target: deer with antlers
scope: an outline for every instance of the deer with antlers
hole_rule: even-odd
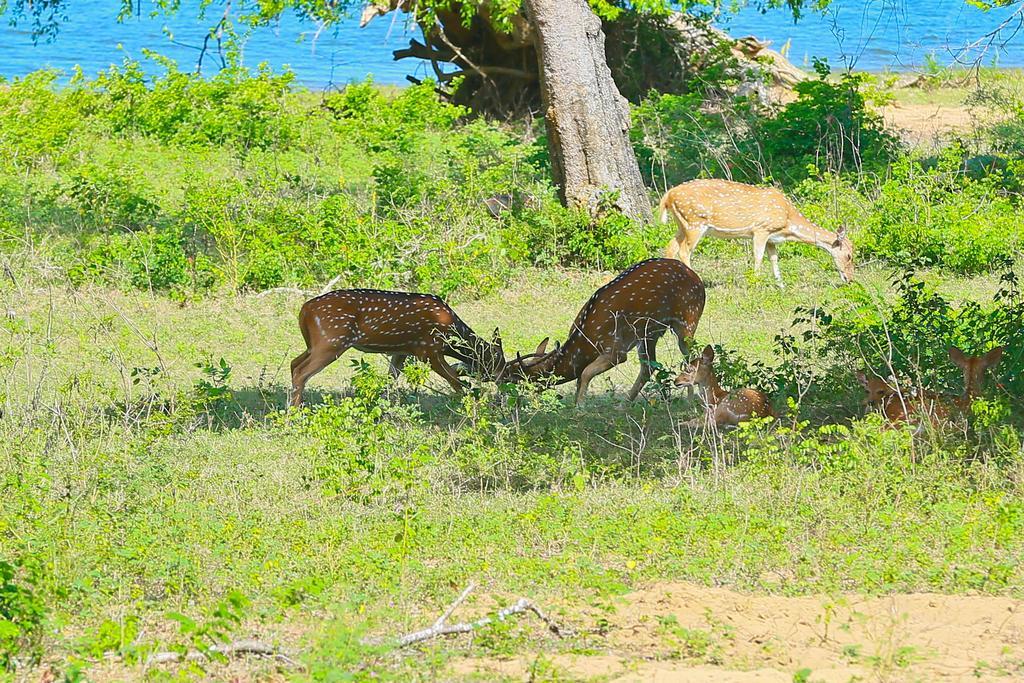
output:
[[[697,359],[688,364],[676,378],[674,384],[678,387],[696,387],[710,421],[718,427],[733,426],[749,421],[754,418],[775,417],[768,396],[758,389],[747,387],[730,392],[720,386],[713,366],[715,355],[714,349],[708,344]],[[692,426],[698,425],[700,420],[688,422]]]
[[[488,342],[475,334],[442,299],[434,295],[366,289],[335,290],[305,302],[299,313],[299,325],[307,349],[291,362],[292,406],[301,406],[303,391],[307,381],[351,348],[364,352],[390,355],[390,372],[396,377],[410,356],[427,363],[460,395],[463,389],[459,374],[446,360],[446,356],[458,359],[470,373],[479,374],[487,379],[494,379],[505,366],[499,331],[495,329],[492,341]]]
[[[962,370],[964,381],[964,392],[959,396],[950,396],[923,389],[913,392],[905,391],[894,381],[889,381],[877,376],[868,376],[864,371],[857,371],[856,377],[866,391],[865,406],[878,407],[888,423],[895,424],[913,421],[913,415],[922,415],[933,425],[947,420],[955,413],[968,411],[974,399],[981,394],[984,382],[985,372],[1000,363],[1005,347],[997,347],[982,355],[969,356],[957,347],[949,347],[948,352],[951,361]]]
[[[679,259],[689,266],[693,250],[704,236],[709,234],[718,238],[751,239],[753,243],[755,273],[760,271],[764,256],[768,254],[774,276],[781,288],[783,283],[778,263],[777,244],[791,240],[815,245],[831,255],[842,280],[849,283],[854,277],[853,246],[842,228],[837,234],[822,229],[810,221],[778,190],[717,179],[688,181],[667,191],[660,201],[661,221],[666,224],[670,215],[677,225],[677,233],[666,248],[666,257]]]
[[[705,288],[697,274],[678,260],[656,258],[636,264],[596,291],[579,312],[564,343],[546,353],[547,339],[541,342],[535,353],[525,357],[519,355],[507,364],[502,378],[512,381],[530,379],[555,384],[577,380],[576,405],[582,401],[593,378],[626,360],[627,353],[636,346],[641,362],[640,372],[628,395],[632,401],[651,377],[651,366],[656,362],[656,344],[669,328],[676,334],[680,349],[685,355],[705,305]]]

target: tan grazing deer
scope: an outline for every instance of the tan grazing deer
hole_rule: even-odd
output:
[[[913,392],[904,390],[894,381],[888,381],[876,376],[868,376],[865,372],[859,371],[855,375],[866,391],[865,405],[879,408],[886,421],[892,424],[914,421],[914,415],[923,416],[933,424],[948,420],[955,412],[967,412],[975,398],[981,394],[984,383],[985,372],[999,364],[1005,347],[997,347],[982,355],[969,357],[961,350],[955,347],[949,347],[948,352],[951,361],[962,370],[964,381],[964,392],[959,396],[950,396],[923,389]]]
[[[843,282],[851,282],[854,277],[853,246],[842,228],[837,234],[822,229],[804,217],[794,205],[779,190],[717,179],[690,181],[670,189],[660,201],[661,221],[666,224],[670,215],[674,218],[678,232],[666,248],[666,257],[680,259],[689,266],[693,250],[706,234],[721,238],[752,239],[755,271],[760,272],[764,254],[768,255],[776,281],[783,285],[778,263],[778,243],[789,241],[802,242],[816,246],[830,253]]]
[[[695,387],[706,409],[708,415],[718,427],[733,426],[749,421],[754,418],[775,417],[768,396],[763,392],[754,388],[742,388],[730,392],[722,388],[718,382],[713,366],[715,355],[714,349],[708,344],[697,359],[688,364],[676,378],[674,383],[678,387]],[[698,420],[688,423],[695,426],[702,421]]]
[[[448,382],[458,395],[463,389],[458,373],[446,360],[446,356],[461,360],[470,372],[492,380],[504,368],[505,362],[499,332],[495,329],[492,341],[488,342],[476,335],[443,300],[433,295],[366,289],[335,290],[305,302],[299,313],[299,327],[308,348],[291,363],[293,407],[301,405],[303,390],[308,380],[351,348],[364,352],[390,354],[390,372],[396,377],[410,356],[429,364],[434,371]]]
[[[519,356],[507,364],[503,378],[513,381],[529,379],[558,384],[577,380],[576,403],[583,401],[589,384],[594,377],[625,361],[629,351],[637,346],[641,364],[640,372],[628,395],[629,400],[634,400],[651,376],[651,364],[656,363],[656,346],[661,336],[670,328],[676,334],[680,350],[685,354],[694,334],[705,304],[705,288],[699,277],[686,265],[676,260],[656,258],[636,264],[596,291],[577,315],[565,343],[546,354],[547,338],[542,342],[535,353],[527,357]]]

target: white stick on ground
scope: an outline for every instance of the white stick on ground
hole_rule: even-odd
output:
[[[220,645],[215,645],[209,648],[210,652],[224,655],[228,657],[240,655],[251,655],[276,659],[292,667],[302,667],[302,665],[268,644],[247,638]],[[155,665],[185,661],[202,661],[210,658],[203,652],[194,650],[187,653],[175,652],[156,652],[147,659],[147,665]]]
[[[401,648],[441,636],[446,635],[469,633],[497,621],[503,621],[511,616],[531,612],[544,622],[552,633],[560,637],[572,635],[571,631],[560,626],[543,612],[529,599],[521,598],[514,604],[498,611],[495,615],[486,617],[470,622],[464,622],[451,625],[446,625],[447,620],[459,605],[465,600],[476,585],[471,583],[434,623],[431,627],[405,635],[398,640],[397,647]]]

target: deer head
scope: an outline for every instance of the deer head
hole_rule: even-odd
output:
[[[954,347],[949,347],[948,352],[951,361],[963,370],[965,388],[962,398],[969,399],[980,394],[986,370],[997,365],[1000,361],[1005,347],[999,346],[980,356],[967,356],[961,349]]]
[[[471,373],[479,375],[485,380],[492,381],[499,377],[504,371],[506,364],[499,328],[495,328],[490,342],[480,339],[476,340],[469,355],[471,360],[467,365]]]
[[[887,398],[897,392],[894,385],[879,377],[875,376],[869,376],[863,371],[857,371],[855,375],[858,381],[866,391],[866,395],[863,401],[864,406],[880,405]]]
[[[539,344],[534,352],[525,356],[518,352],[514,361],[506,363],[497,379],[498,382],[517,382],[526,378],[529,374],[529,369],[559,351],[560,345],[556,342],[555,349],[549,354],[545,352],[550,338],[546,336]]]
[[[675,386],[680,387],[684,387],[703,386],[708,384],[713,375],[713,363],[715,356],[714,350],[711,345],[707,345],[699,357],[687,365],[674,381]]]
[[[846,226],[842,226],[836,234],[835,240],[830,244],[829,249],[836,267],[840,274],[841,279],[846,283],[852,282],[854,278],[854,263],[853,256],[854,248],[852,243],[847,236]]]

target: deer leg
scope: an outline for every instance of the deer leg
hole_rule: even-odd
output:
[[[768,237],[767,233],[758,232],[754,232],[753,237],[754,270],[755,274],[760,272],[768,242]]]
[[[658,341],[658,337],[654,337],[648,339],[642,340],[638,349],[638,354],[640,362],[640,372],[635,382],[628,395],[628,400],[632,401],[636,399],[640,392],[649,380],[652,374],[652,365],[657,362],[656,357],[656,346]]]
[[[784,284],[781,275],[779,267],[777,244],[769,242],[766,246],[766,250],[772,269],[773,274],[780,288],[784,288]]]
[[[671,324],[674,332],[677,337],[677,343],[680,352],[685,362],[689,359],[690,349],[695,332],[695,325],[691,325],[684,321],[673,321]],[[687,387],[687,400],[693,400],[695,388],[691,385]]]
[[[706,227],[697,228],[690,226],[685,227],[681,227],[676,239],[679,249],[679,258],[685,265],[690,266],[690,261],[692,253],[704,235],[707,229]],[[682,241],[678,238],[682,236]]]
[[[298,407],[302,402],[302,393],[308,380],[313,376],[321,371],[339,357],[348,347],[335,348],[323,347],[308,352],[308,357],[293,367],[292,376],[292,387],[291,406]]]
[[[584,369],[579,378],[577,385],[577,391],[574,404],[579,405],[582,401],[587,391],[589,384],[594,377],[610,369],[625,360],[625,354],[604,353],[593,361]]]
[[[291,372],[294,376],[295,369],[309,357],[310,353],[309,349],[308,349],[292,360],[291,365]]]
[[[463,386],[456,371],[450,366],[441,354],[435,354],[428,357],[428,362],[433,370],[450,384],[457,396],[463,394]]]
[[[668,244],[665,251],[665,257],[671,259],[677,259],[681,258],[680,255],[681,248],[679,234],[678,234],[672,238]]]
[[[402,370],[408,360],[409,356],[405,354],[395,354],[390,357],[389,372],[394,379],[398,379],[401,375]]]

